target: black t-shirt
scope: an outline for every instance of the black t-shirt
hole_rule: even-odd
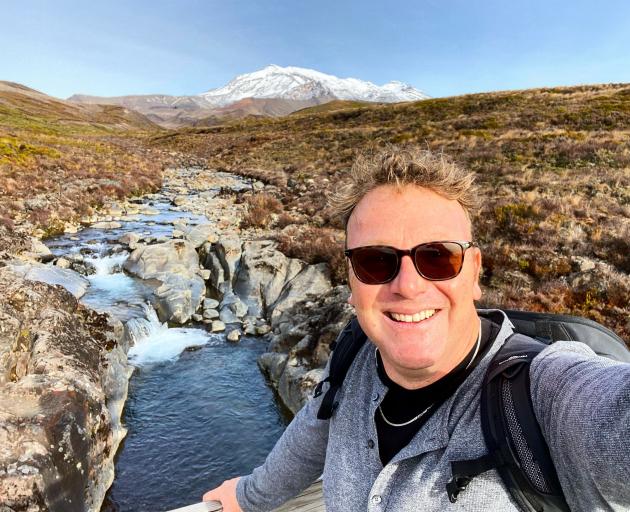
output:
[[[489,320],[482,317],[480,346],[475,357],[476,344],[462,362],[448,374],[426,387],[414,390],[408,390],[395,383],[386,375],[379,352],[377,352],[377,368],[379,378],[388,389],[387,393],[375,415],[379,453],[382,464],[386,465],[401,449],[407,445],[435,410],[447,399],[453,394],[479,362],[498,334],[500,326]],[[389,422],[402,426],[392,426],[383,419],[383,414]]]

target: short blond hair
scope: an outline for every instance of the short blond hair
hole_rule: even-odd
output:
[[[390,146],[383,151],[360,154],[355,160],[350,173],[350,182],[341,187],[328,198],[332,213],[340,218],[345,229],[355,207],[366,194],[380,186],[391,185],[398,187],[413,185],[430,190],[448,199],[458,201],[469,219],[479,206],[474,174],[462,169],[442,153],[438,153],[412,146]]]

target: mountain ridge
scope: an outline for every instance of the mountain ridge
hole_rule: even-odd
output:
[[[216,88],[197,95],[179,96],[160,94],[105,97],[76,94],[68,98],[70,102],[84,104],[106,104],[123,106],[141,113],[154,122],[168,128],[174,128],[186,125],[206,124],[208,119],[255,116],[274,117],[285,115],[297,110],[336,100],[345,100],[390,103],[428,99],[428,95],[408,84],[398,81],[392,81],[381,86],[354,78],[341,78],[310,69],[291,66],[283,67],[272,64],[254,72],[239,75],[222,87]],[[244,100],[251,100],[245,109],[236,104]]]

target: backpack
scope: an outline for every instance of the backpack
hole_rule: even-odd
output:
[[[524,512],[564,512],[570,510],[564,497],[550,453],[535,416],[530,392],[529,367],[534,357],[550,344],[559,340],[579,341],[588,345],[599,355],[630,364],[630,353],[623,340],[610,330],[593,321],[579,317],[511,310],[504,310],[515,330],[493,357],[483,381],[481,399],[481,412],[482,430],[490,453],[477,459],[451,462],[452,478],[446,485],[449,500],[454,503],[474,477],[491,469],[497,470],[516,503]],[[330,418],[338,404],[335,398],[356,355],[368,338],[354,317],[344,328],[333,343],[328,377],[316,385],[314,396],[321,396],[324,382],[330,383],[321,403],[316,417],[323,420]],[[493,314],[479,311],[480,317]]]

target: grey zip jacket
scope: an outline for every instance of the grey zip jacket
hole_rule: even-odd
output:
[[[338,394],[339,405],[330,421],[317,420],[317,412],[323,395],[309,401],[295,417],[262,465],[240,480],[237,487],[237,499],[244,512],[271,511],[305,489],[322,474],[325,503],[327,512],[380,511],[405,512],[520,511],[494,469],[474,478],[455,503],[449,501],[445,486],[452,476],[450,461],[474,459],[487,454],[480,419],[480,399],[482,382],[493,355],[513,331],[511,322],[505,316],[494,344],[458,390],[437,409],[408,444],[384,467],[380,462],[374,418],[376,409],[388,390],[377,376],[374,346],[369,340],[358,353]],[[599,357],[583,343],[562,341],[545,348],[533,361],[530,369],[531,391],[536,415],[549,446],[567,500],[573,512],[630,511],[630,365]]]

